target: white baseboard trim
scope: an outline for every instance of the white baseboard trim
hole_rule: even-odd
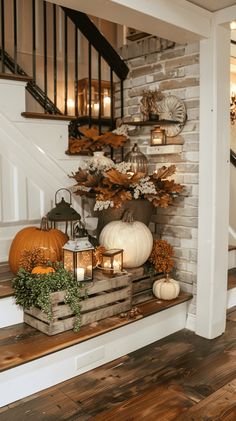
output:
[[[186,325],[186,329],[187,329],[194,332],[196,331],[196,315],[190,314],[188,312],[187,316]]]
[[[65,349],[5,371],[0,374],[0,407],[4,406],[11,403],[81,374],[104,364],[154,342],[186,327],[187,301],[178,305],[112,331]]]

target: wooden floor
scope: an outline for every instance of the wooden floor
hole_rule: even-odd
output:
[[[24,399],[0,410],[0,421],[58,421],[62,420],[79,421],[91,420],[102,421],[130,421],[134,420],[161,421],[175,420],[180,421],[236,421],[236,309],[232,309],[228,315],[227,328],[225,334],[214,340],[207,340],[197,336],[190,331],[184,330],[103,366],[47,390]]]

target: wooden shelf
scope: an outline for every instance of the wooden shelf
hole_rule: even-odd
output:
[[[177,154],[182,152],[182,145],[174,144],[163,144],[165,145],[152,146],[148,146],[147,149],[147,155],[156,155],[173,154]]]
[[[150,120],[146,121],[128,121],[124,122],[124,124],[136,126],[149,126],[156,125],[156,126],[160,125],[164,125],[181,124],[185,124],[178,121],[170,120]]]

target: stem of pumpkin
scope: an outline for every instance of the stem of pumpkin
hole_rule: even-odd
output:
[[[133,214],[133,210],[129,209],[127,209],[124,213],[123,217],[122,218],[122,222],[126,222],[130,223],[134,222]]]
[[[48,221],[47,217],[42,217],[40,225],[40,228],[38,228],[42,231],[47,231],[51,230],[49,228]]]

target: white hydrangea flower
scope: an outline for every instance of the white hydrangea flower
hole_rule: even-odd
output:
[[[94,212],[95,211],[99,210],[100,211],[104,209],[108,209],[110,207],[114,207],[114,202],[112,201],[96,201],[94,208]]]
[[[149,177],[146,177],[141,179],[140,178],[139,183],[134,184],[134,197],[137,198],[142,195],[147,194],[157,194],[157,192],[154,184],[152,183],[154,182],[149,181]]]
[[[127,138],[129,137],[128,132],[128,127],[129,129],[128,125],[124,124],[121,125],[121,126],[114,130],[113,131],[114,134],[118,135],[122,135],[126,137]]]
[[[115,164],[114,168],[121,173],[127,174],[126,173],[130,170],[131,166],[131,163],[125,162],[123,161],[117,164]]]

